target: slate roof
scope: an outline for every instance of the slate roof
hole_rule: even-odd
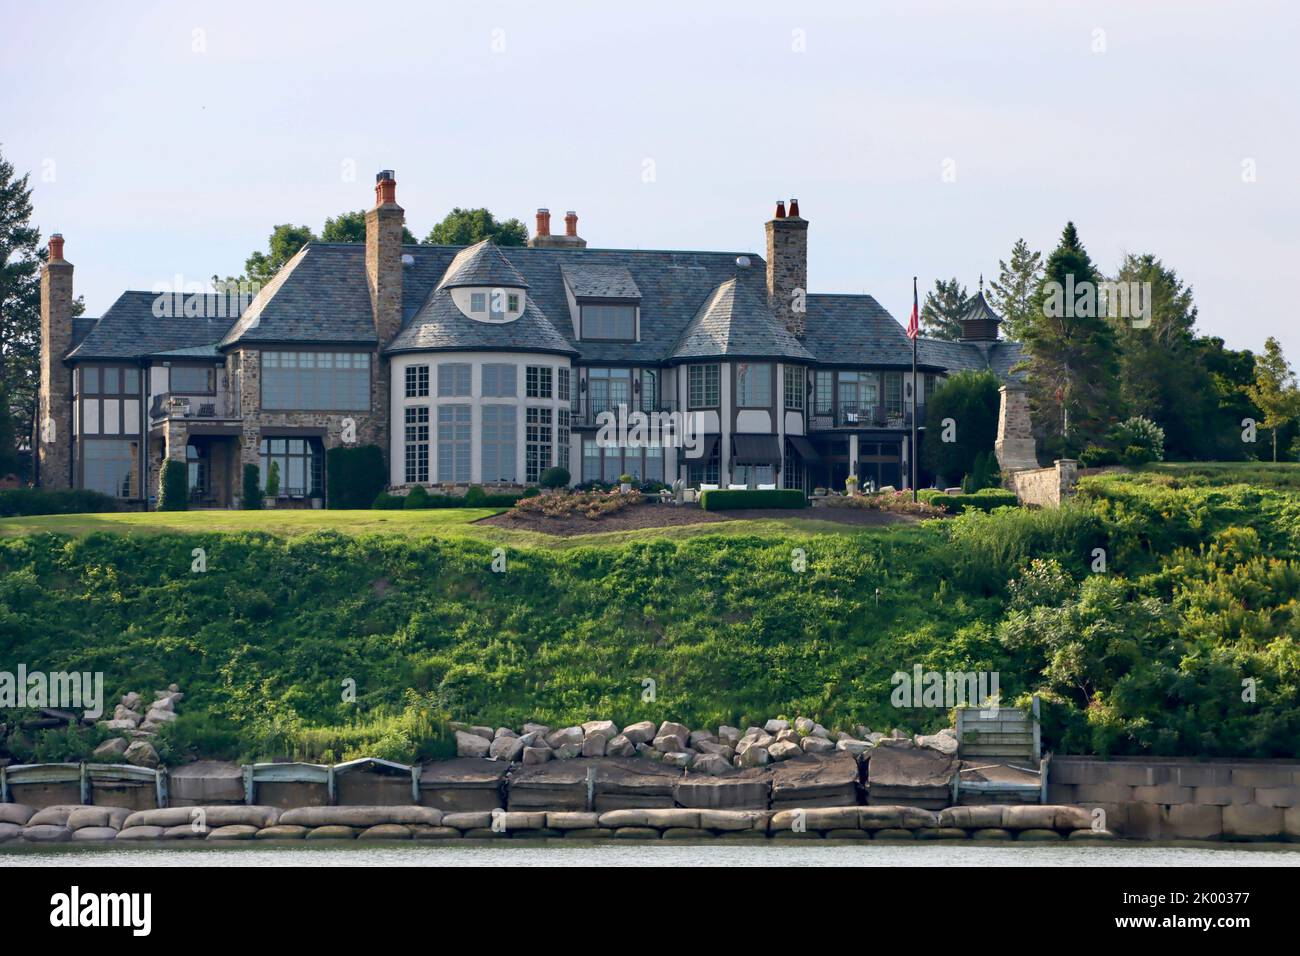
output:
[[[403,329],[386,350],[510,350],[568,354],[587,364],[661,364],[693,358],[770,357],[840,366],[910,368],[912,349],[901,324],[870,295],[811,294],[807,297],[806,336],[795,340],[767,307],[763,260],[752,253],[574,248],[497,247],[483,242],[472,246],[407,245],[403,247]],[[72,359],[124,359],[144,356],[217,358],[223,348],[236,344],[309,343],[376,345],[362,243],[312,243],[295,255],[261,291],[239,320],[153,316],[154,292],[125,292],[100,319],[74,319]],[[579,342],[569,310],[569,291],[579,298],[636,299],[641,309],[640,342]],[[991,368],[1004,379],[1021,356],[1020,345],[1008,341],[967,343],[922,339],[918,346],[920,365],[928,370]],[[450,288],[470,283],[527,289],[525,314],[513,322],[487,323],[468,318],[452,304]],[[223,297],[204,296],[206,312]],[[741,254],[752,263],[747,269],[736,265]]]
[[[982,289],[968,301],[967,307],[960,320],[964,322],[971,321],[991,321],[997,323],[1002,323],[1002,317],[994,311],[987,301]]]
[[[440,284],[441,288],[477,286],[516,288],[527,288],[528,284],[494,244],[485,239],[464,249],[456,255],[445,277]]]
[[[284,265],[272,280],[264,286],[239,320],[221,340],[221,345],[269,343],[377,344],[366,274],[364,243],[309,243]]]
[[[214,318],[188,317],[183,314],[156,316],[153,309],[160,293],[140,291],[128,291],[123,293],[89,329],[67,357],[77,361],[134,359],[171,349],[210,346],[220,340],[233,320],[227,317]],[[184,298],[204,315],[214,315],[224,308],[227,300],[223,296],[198,294]]]
[[[641,292],[629,270],[623,265],[592,264],[579,266],[562,263],[560,267],[567,285],[575,298],[637,300],[641,299]]]
[[[445,350],[503,350],[525,352],[545,352],[573,355],[577,354],[564,336],[559,333],[539,308],[529,299],[520,318],[509,322],[484,322],[466,316],[454,302],[449,288],[438,288],[430,297],[411,322],[405,326],[385,351],[390,352]]]
[[[769,357],[812,362],[815,358],[773,314],[768,306],[765,284],[760,293],[750,275],[732,277],[719,285],[705,301],[682,334],[669,357],[674,360],[739,357]]]

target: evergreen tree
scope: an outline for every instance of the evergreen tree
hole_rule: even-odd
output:
[[[987,297],[993,309],[1003,317],[1002,331],[1006,338],[1021,342],[1028,326],[1034,296],[1042,279],[1043,267],[1041,253],[1030,249],[1024,239],[1020,237],[1013,246],[1010,262],[999,260],[999,274],[997,280],[990,283],[990,291]]]
[[[968,296],[965,289],[955,277],[949,280],[936,279],[934,290],[927,292],[920,314],[923,333],[929,337],[954,341],[959,339],[961,335],[960,317],[966,312]]]
[[[16,176],[14,166],[0,154],[0,393],[7,402],[6,412],[13,432],[26,438],[33,434],[39,376],[40,297],[40,266],[46,254],[40,247],[40,232],[30,222],[32,211],[29,175]],[[18,439],[11,437],[0,451],[0,458],[15,450],[11,447]]]
[[[1037,426],[1043,433],[1045,450],[1050,454],[1069,452],[1074,455],[1089,440],[1098,438],[1120,418],[1118,351],[1113,328],[1101,313],[1103,306],[1098,301],[1099,274],[1079,238],[1072,221],[1064,229],[1061,240],[1045,264],[1043,278],[1035,292],[1022,341],[1026,351],[1028,388]]]
[[[1226,431],[1232,427],[1220,417],[1213,380],[1194,341],[1197,311],[1190,288],[1185,286],[1173,271],[1152,254],[1126,256],[1115,279],[1123,284],[1150,284],[1149,325],[1136,326],[1131,317],[1111,316],[1119,349],[1121,398],[1128,415],[1142,416],[1156,422],[1165,432],[1167,457],[1173,460],[1215,457]]]
[[[1250,400],[1246,389],[1255,382],[1255,357],[1251,351],[1226,349],[1222,338],[1204,336],[1193,339],[1193,347],[1209,374],[1217,410],[1215,420],[1208,430],[1207,440],[1212,442],[1208,457],[1221,460],[1236,460],[1259,457],[1258,445],[1241,441],[1243,421],[1247,419],[1261,420],[1263,414]]]
[[[1255,382],[1246,389],[1248,396],[1263,414],[1262,426],[1272,431],[1272,454],[1274,463],[1278,460],[1278,430],[1289,425],[1300,415],[1300,390],[1297,386],[1295,374],[1288,363],[1276,338],[1270,337],[1266,340],[1264,354],[1256,358],[1255,371]]]
[[[927,426],[921,448],[921,463],[925,470],[948,483],[956,483],[974,471],[977,458],[982,454],[992,456],[996,437],[1000,398],[998,378],[986,370],[981,372],[963,371],[948,377],[928,400],[926,407]]]

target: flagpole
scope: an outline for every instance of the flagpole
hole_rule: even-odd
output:
[[[917,393],[918,389],[917,376],[917,344],[919,337],[919,327],[917,333],[912,336],[912,366],[911,393],[912,403],[910,460],[911,482],[914,503],[918,500],[917,477]],[[917,304],[917,277],[914,276],[914,312]]]

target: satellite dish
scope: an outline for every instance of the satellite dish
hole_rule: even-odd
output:
[[[408,267],[413,266],[415,262],[414,257],[410,254],[402,254],[401,259],[403,266]]]
[[[744,269],[748,269],[752,263],[748,256],[740,256],[735,260],[737,268]]]

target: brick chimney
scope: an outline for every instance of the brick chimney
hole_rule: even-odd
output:
[[[797,199],[791,199],[788,215],[784,202],[778,200],[773,218],[766,223],[766,273],[769,305],[776,317],[797,337],[802,339],[806,331],[807,249],[808,222],[800,217]]]
[[[577,213],[571,210],[565,214],[565,233],[561,235],[553,235],[550,231],[550,212],[544,208],[539,208],[537,212],[537,227],[535,235],[529,240],[528,245],[532,247],[549,248],[568,248],[572,249],[585,248],[588,243],[577,234]]]
[[[48,261],[41,267],[40,306],[41,323],[40,388],[36,427],[38,482],[42,488],[64,489],[72,486],[71,426],[72,420],[72,371],[63,360],[72,343],[73,265],[63,258],[64,239],[57,233],[50,237]]]
[[[395,199],[395,178],[392,170],[383,170],[376,175],[376,206],[366,213],[365,262],[374,324],[381,348],[393,339],[400,330],[402,318],[402,248],[404,212]]]

